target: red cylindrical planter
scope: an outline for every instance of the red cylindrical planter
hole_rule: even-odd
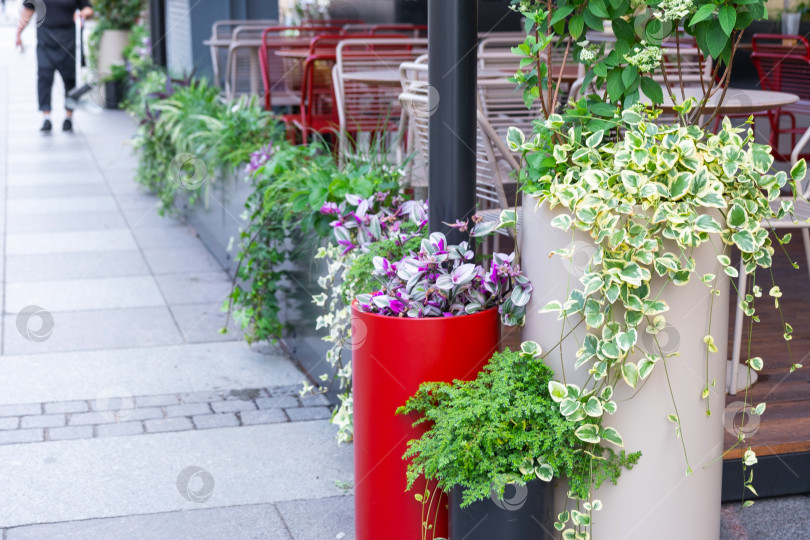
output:
[[[497,307],[477,314],[446,318],[397,318],[362,312],[352,306],[353,352],[353,385],[356,540],[422,540],[423,505],[414,496],[425,492],[425,483],[420,480],[411,491],[406,491],[406,463],[402,458],[409,440],[419,437],[424,430],[411,427],[415,417],[395,414],[396,409],[401,406],[415,393],[422,382],[435,381],[469,380],[474,378],[498,348],[500,329]],[[435,526],[426,539],[447,538],[447,498],[442,494],[440,504],[433,503],[428,521]]]

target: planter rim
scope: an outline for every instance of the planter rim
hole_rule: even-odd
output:
[[[367,317],[389,320],[395,320],[410,321],[405,324],[430,324],[439,321],[457,320],[462,319],[467,320],[478,317],[482,318],[490,315],[493,311],[497,312],[499,306],[493,306],[480,312],[472,314],[468,314],[451,317],[423,317],[419,318],[401,317],[392,317],[363,311],[358,308],[358,300],[354,299],[351,304],[352,312]]]

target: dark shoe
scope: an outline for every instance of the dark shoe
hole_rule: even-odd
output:
[[[66,118],[63,123],[62,130],[65,132],[69,132],[73,131],[73,128],[72,121],[70,118]]]
[[[50,132],[52,129],[52,125],[50,120],[49,119],[45,119],[40,130],[40,131],[45,132]]]

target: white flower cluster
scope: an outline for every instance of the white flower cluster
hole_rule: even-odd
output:
[[[663,21],[680,21],[694,11],[694,5],[692,0],[663,0],[659,6],[662,10],[662,13],[656,15],[656,17]]]
[[[662,53],[661,48],[656,46],[644,46],[643,48],[637,49],[630,55],[625,55],[625,58],[629,64],[635,66],[643,73],[648,73],[653,71],[661,65]],[[645,45],[643,41],[641,45]]]
[[[585,40],[577,44],[581,47],[580,54],[580,61],[584,63],[589,63],[596,59],[599,48],[598,44],[589,44],[589,41]]]

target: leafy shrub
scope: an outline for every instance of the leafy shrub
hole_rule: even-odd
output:
[[[438,481],[439,488],[447,491],[456,486],[464,487],[463,506],[488,497],[493,489],[502,495],[506,483],[522,484],[537,477],[549,482],[553,477],[567,477],[572,497],[591,502],[590,492],[607,480],[615,484],[623,468],[633,468],[641,453],[628,454],[595,444],[584,443],[575,433],[581,424],[567,420],[548,391],[554,372],[542,362],[538,345],[527,341],[520,352],[506,351],[494,354],[485,368],[474,381],[425,382],[397,413],[417,413],[422,416],[413,425],[429,424],[430,428],[420,438],[409,442],[409,447],[403,458],[412,460],[408,466],[408,488],[412,486],[419,476]]]

